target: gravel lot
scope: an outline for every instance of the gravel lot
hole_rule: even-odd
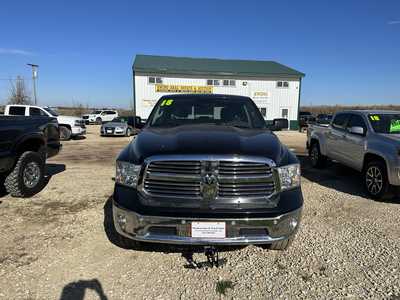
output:
[[[113,243],[113,233],[110,226],[110,198],[113,189],[114,159],[123,146],[129,142],[130,138],[102,138],[98,136],[99,126],[89,126],[87,138],[65,142],[63,151],[48,162],[49,183],[42,192],[30,199],[17,199],[6,196],[0,197],[0,299],[191,299],[250,298],[254,299],[299,298],[315,299],[328,298],[377,298],[400,299],[400,199],[377,202],[366,198],[359,178],[356,172],[332,163],[328,169],[318,172],[311,168],[304,157],[305,134],[290,132],[279,133],[280,139],[299,155],[303,166],[303,192],[305,200],[302,225],[297,238],[290,249],[284,252],[269,251],[255,246],[224,250],[220,257],[226,261],[222,268],[192,270],[184,267],[186,263],[178,249],[156,245],[145,249],[131,250],[122,249]],[[194,257],[203,262],[205,257],[199,254]]]

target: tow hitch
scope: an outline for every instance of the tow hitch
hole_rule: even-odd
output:
[[[216,267],[218,268],[220,265],[218,250],[218,249],[212,246],[205,246],[203,250],[205,255],[207,258],[207,262],[208,264],[211,268]],[[193,250],[189,250],[182,253],[182,256],[187,260],[188,264],[186,267],[189,268],[197,269],[201,268],[205,266],[205,263],[200,263],[196,262],[193,258],[194,251]]]

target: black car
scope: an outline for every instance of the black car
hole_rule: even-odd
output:
[[[0,116],[0,190],[4,189],[14,197],[28,197],[33,195],[42,189],[45,177],[45,163],[46,159],[55,155],[60,151],[61,146],[59,138],[59,129],[57,119],[44,116],[33,117],[17,116]]]
[[[299,114],[299,125],[300,129],[308,126],[309,123],[312,123],[316,121],[316,119],[312,114],[311,112],[305,111],[300,111]]]
[[[316,123],[325,125],[330,124],[331,120],[332,120],[333,116],[332,114],[318,114],[316,119]]]
[[[298,160],[267,127],[261,114],[252,100],[248,97],[221,95],[190,95],[166,95],[159,100],[141,132],[118,156],[116,164],[116,182],[113,197],[113,218],[120,242],[128,248],[138,241],[187,245],[227,245],[268,244],[273,249],[285,249],[290,245],[299,226],[303,201],[300,183],[300,166]]]

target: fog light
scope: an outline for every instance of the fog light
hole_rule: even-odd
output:
[[[293,218],[291,218],[289,222],[289,227],[292,231],[293,230],[297,227],[298,223],[297,219]]]
[[[117,221],[120,228],[124,231],[125,231],[126,227],[127,220],[125,215],[121,214],[117,214]]]

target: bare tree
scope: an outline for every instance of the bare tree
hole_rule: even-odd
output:
[[[19,76],[18,75],[15,81],[16,82],[10,81],[10,94],[8,102],[8,104],[30,104],[32,103],[30,98],[27,93],[27,90],[25,84],[24,79]]]

